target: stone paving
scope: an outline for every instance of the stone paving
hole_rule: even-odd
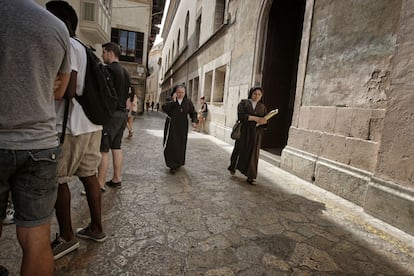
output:
[[[105,230],[110,238],[103,244],[82,240],[78,250],[56,261],[55,275],[202,275],[210,276],[229,275],[414,275],[414,238],[363,213],[361,208],[352,204],[295,177],[264,161],[260,160],[257,186],[249,185],[239,173],[232,177],[226,170],[232,146],[205,134],[190,133],[187,150],[187,164],[174,175],[170,174],[164,163],[162,152],[162,139],[164,115],[156,112],[147,112],[134,122],[135,134],[132,140],[124,139],[125,159],[122,189],[109,189],[103,195],[103,214]],[[16,240],[14,226],[4,226],[0,245],[0,264],[6,265],[13,275],[18,275],[21,252]],[[89,218],[86,200],[80,193],[82,187],[77,179],[70,183],[72,195],[73,224],[75,228],[85,226]],[[55,219],[52,228],[53,235],[58,231]]]

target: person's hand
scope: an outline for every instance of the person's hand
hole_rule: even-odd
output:
[[[263,125],[267,123],[267,120],[265,118],[259,117],[258,118],[257,122],[259,125]]]
[[[195,128],[196,128],[197,124],[196,123],[192,123],[192,127]]]
[[[172,97],[174,102],[176,102],[177,98],[177,94],[175,93],[173,93]]]
[[[58,75],[55,79],[54,84],[54,88],[53,86],[54,91],[58,90],[61,85],[62,85],[62,81],[59,77]]]

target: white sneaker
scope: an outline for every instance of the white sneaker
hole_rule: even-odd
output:
[[[105,187],[101,187],[100,189],[102,193],[106,192],[106,188]],[[83,192],[82,190],[80,194],[84,196],[86,195],[86,191],[84,189]]]
[[[6,211],[6,218],[2,221],[3,225],[7,225],[15,223],[14,222],[14,213],[15,213],[13,205],[9,200]]]

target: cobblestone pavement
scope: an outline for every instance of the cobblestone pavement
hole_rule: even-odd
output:
[[[162,132],[164,115],[156,112],[148,112],[135,120],[135,135],[132,140],[124,139],[125,159],[122,189],[109,189],[103,195],[104,227],[110,238],[103,244],[80,240],[80,249],[56,261],[56,275],[288,275],[414,275],[414,238],[363,213],[360,208],[260,160],[258,182],[256,186],[249,185],[239,173],[232,177],[226,169],[232,146],[205,134],[193,133],[189,135],[186,165],[174,175],[170,174],[164,163],[162,152]],[[14,226],[4,226],[0,247],[0,264],[6,265],[11,271],[11,275],[18,275],[21,252],[16,240]],[[87,225],[89,216],[86,200],[80,193],[82,189],[79,180],[70,183],[72,195],[73,224],[75,228]],[[53,221],[53,236],[57,229],[56,221]]]

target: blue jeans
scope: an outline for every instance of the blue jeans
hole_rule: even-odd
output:
[[[30,227],[41,225],[49,221],[54,209],[57,196],[57,165],[58,157],[61,151],[59,146],[54,148],[38,150],[10,150],[0,149],[0,220],[6,216],[6,210],[9,193],[11,191],[15,212],[14,222],[17,226]]]

